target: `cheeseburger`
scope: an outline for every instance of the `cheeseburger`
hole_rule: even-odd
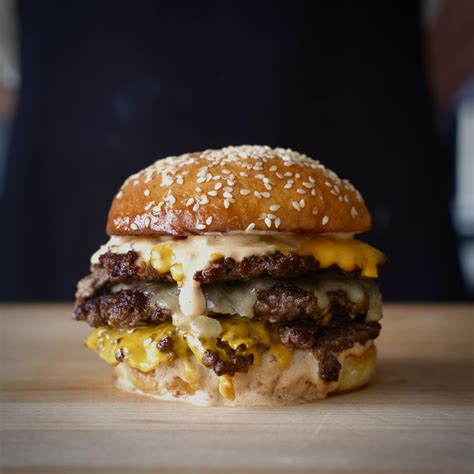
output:
[[[181,400],[200,405],[267,405],[303,403],[359,387],[371,380],[377,363],[374,341],[380,333],[382,312],[377,277],[385,258],[381,252],[354,237],[370,229],[371,217],[358,190],[313,159],[288,149],[241,145],[162,159],[126,180],[112,202],[106,227],[110,240],[91,257],[91,273],[79,282],[74,313],[77,320],[85,320],[93,329],[85,344],[115,368],[118,387],[167,400]]]

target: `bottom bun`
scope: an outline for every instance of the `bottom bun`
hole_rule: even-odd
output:
[[[261,365],[251,367],[247,373],[238,373],[233,377],[235,396],[235,400],[228,400],[219,393],[219,378],[210,370],[200,365],[196,366],[196,382],[192,384],[186,381],[183,373],[184,368],[178,359],[169,365],[163,365],[153,371],[144,373],[123,363],[116,366],[117,384],[120,388],[144,394],[162,400],[182,401],[201,406],[259,406],[299,404],[325,398],[328,394],[352,390],[368,383],[375,373],[376,361],[376,351],[374,343],[370,341],[364,345],[357,344],[352,348],[338,354],[337,358],[342,366],[338,382],[326,382],[318,377],[318,361],[309,350],[296,350],[293,354],[292,360],[288,368],[282,370],[278,368],[275,360],[269,353],[263,356]]]

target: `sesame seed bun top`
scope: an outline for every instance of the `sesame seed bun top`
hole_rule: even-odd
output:
[[[360,194],[347,180],[342,180],[334,173],[317,161],[291,150],[279,148],[273,149],[267,146],[239,146],[193,153],[162,159],[127,179],[114,199],[108,216],[107,231],[108,235],[160,235],[181,236],[216,232],[263,231],[315,234],[331,232],[364,232],[370,229],[370,215]]]

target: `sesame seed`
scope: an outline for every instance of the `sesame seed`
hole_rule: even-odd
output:
[[[302,198],[299,202],[300,207],[303,208],[305,207],[305,200],[303,199]]]
[[[138,230],[138,226],[134,223],[133,222],[130,226],[132,230]]]
[[[252,223],[248,225],[246,229],[246,231],[250,231],[254,229],[255,227],[255,223]]]
[[[279,210],[281,206],[279,205],[274,205],[276,204],[272,205],[268,208],[273,212],[278,211],[278,208]]]
[[[293,208],[298,211],[302,210],[301,209],[299,203],[295,201],[293,201],[292,204]]]
[[[200,207],[199,203],[197,203],[193,206],[192,210],[195,211],[197,211],[199,208]]]
[[[212,223],[213,217],[214,216],[209,216],[206,220],[206,224],[209,225]]]
[[[322,221],[322,225],[326,225],[329,221],[329,217],[327,216],[323,216]]]
[[[150,195],[150,191],[149,189],[145,189],[143,193],[145,196],[149,196]]]
[[[226,191],[223,193],[223,197],[226,198],[232,198],[232,194],[230,192]]]
[[[276,228],[280,228],[279,227],[281,223],[281,219],[278,217],[277,217],[274,222]]]
[[[167,198],[169,204],[172,205],[176,202],[176,199],[171,193]]]
[[[209,200],[207,196],[206,195],[202,195],[200,199],[200,203],[201,205],[205,205],[205,204],[209,203]]]
[[[192,176],[196,184],[194,202],[185,197],[186,207],[199,209],[201,202],[205,203],[221,189],[225,186],[230,189],[224,189],[227,194],[222,198],[226,207],[236,201],[231,196],[234,192],[235,176],[250,177],[263,180],[263,192],[242,188],[237,190],[242,196],[254,194],[255,198],[271,197],[276,189],[294,189],[298,195],[311,194],[312,199],[321,199],[321,208],[323,204],[323,198],[316,188],[318,182],[315,175],[309,175],[313,169],[327,177],[320,181],[333,191],[339,202],[346,202],[353,216],[357,210],[351,203],[357,199],[362,202],[362,197],[349,181],[340,179],[335,173],[325,168],[321,163],[301,154],[288,149],[263,146],[240,146],[238,147],[228,147],[218,150],[205,150],[204,152],[165,158],[157,161],[143,171],[131,176],[127,181],[129,186],[144,185],[140,192],[147,194],[145,190],[146,184],[157,180],[159,185],[168,187],[175,183],[181,185],[185,183],[185,176]],[[214,181],[214,186],[203,192],[198,183]],[[132,222],[141,230],[145,224],[146,215]],[[176,200],[168,194],[160,204],[171,206]],[[123,219],[119,222],[122,228],[131,228],[132,221]],[[150,227],[154,226],[159,218],[150,213]],[[225,164],[240,167],[241,171],[235,172],[229,168],[225,169]],[[281,187],[276,188],[276,179],[282,179]],[[146,210],[155,205],[145,202]],[[293,168],[280,172],[281,166]],[[295,200],[301,212],[301,200]],[[270,219],[276,225],[276,219]],[[123,195],[119,192],[117,199]],[[153,190],[150,186],[150,197]],[[203,199],[202,194],[209,196]],[[194,167],[198,167],[197,174]],[[294,177],[294,181],[287,178]]]
[[[268,218],[273,220],[274,219],[277,217],[273,214],[270,213],[268,214],[267,215]]]
[[[192,197],[188,199],[185,204],[187,207],[191,206],[194,202],[194,197],[193,199]]]
[[[258,218],[258,220],[262,220],[266,218],[267,216],[267,214],[265,213],[261,213]]]
[[[198,223],[197,222],[196,227],[198,230],[202,230],[205,229],[206,226],[204,224]]]
[[[272,227],[271,226],[271,222],[272,222],[267,216],[264,221],[268,228]]]
[[[350,212],[352,217],[355,218],[358,216],[358,213],[355,207],[353,205]]]
[[[319,214],[317,213],[319,212],[317,207],[314,207],[312,210],[312,214],[315,215]]]

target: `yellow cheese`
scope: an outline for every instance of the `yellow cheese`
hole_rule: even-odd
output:
[[[225,398],[229,400],[234,400],[235,398],[235,394],[233,382],[232,377],[228,375],[224,375],[219,377],[219,393]]]
[[[322,270],[334,265],[346,272],[351,272],[357,270],[361,270],[361,275],[365,277],[378,278],[378,268],[385,260],[385,256],[378,250],[364,242],[358,240],[334,238],[320,236],[309,239],[302,240],[302,245],[299,253],[312,255],[318,261]]]
[[[86,341],[86,345],[97,352],[102,359],[111,364],[116,365],[122,358],[127,360],[128,365],[143,372],[147,372],[152,370],[162,363],[168,363],[172,361],[174,357],[171,353],[165,353],[158,350],[157,343],[166,336],[172,337],[173,341],[173,348],[175,352],[183,354],[181,350],[184,340],[173,325],[169,323],[164,323],[157,326],[150,326],[138,328],[123,328],[101,327],[96,329],[91,333]]]
[[[190,334],[185,334],[170,323],[163,323],[156,326],[149,326],[130,329],[124,328],[100,327],[95,329],[90,335],[86,341],[87,346],[98,353],[101,358],[112,365],[116,365],[119,361],[116,356],[132,367],[145,372],[153,370],[162,364],[169,364],[176,357],[183,363],[184,367],[186,380],[192,384],[196,383],[196,363],[202,364],[203,355],[206,350],[217,352],[221,360],[228,360],[228,355],[223,349],[217,346],[217,338],[198,338]],[[238,354],[254,354],[254,364],[259,366],[263,352],[268,352],[275,357],[279,369],[284,369],[288,367],[291,361],[292,351],[281,344],[275,334],[271,334],[264,323],[236,316],[221,318],[222,334],[219,339],[227,344]],[[219,379],[219,389],[221,394],[229,399],[233,399],[232,377],[222,375]],[[173,353],[164,353],[158,350],[157,343],[165,336],[171,337],[173,345]]]

